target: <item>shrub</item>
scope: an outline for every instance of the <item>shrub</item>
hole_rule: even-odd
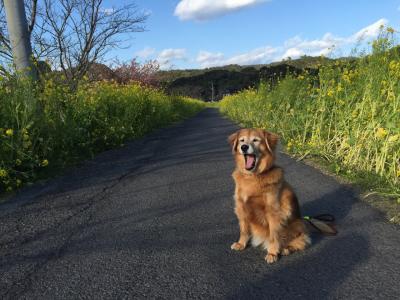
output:
[[[136,59],[133,59],[129,62],[119,63],[118,66],[114,68],[114,75],[117,79],[119,83],[123,83],[138,82],[144,85],[158,87],[159,83],[157,75],[159,71],[160,67],[158,63],[154,60],[147,61],[146,63],[141,64],[136,61]]]
[[[372,54],[361,57],[352,63],[339,60],[332,64],[325,65],[320,68],[318,78],[305,74],[296,77],[288,76],[273,88],[261,83],[258,90],[252,89],[224,98],[221,103],[221,110],[231,118],[248,126],[267,128],[280,134],[288,151],[299,156],[314,155],[325,158],[334,166],[337,173],[345,173],[351,177],[375,177],[370,183],[382,191],[391,191],[388,193],[400,198],[400,53],[394,42],[393,32],[389,28],[374,42]]]
[[[138,84],[119,85],[115,83],[98,82],[80,84],[77,90],[72,92],[68,87],[50,80],[45,81],[43,85],[37,86],[25,81],[3,78],[0,87],[0,191],[10,191],[32,181],[38,176],[45,174],[47,169],[55,169],[91,156],[103,150],[122,145],[126,140],[139,137],[156,128],[192,115],[201,109],[204,105],[201,101],[175,96],[168,96],[159,90]]]

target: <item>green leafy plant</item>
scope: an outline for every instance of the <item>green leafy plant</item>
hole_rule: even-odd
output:
[[[280,134],[288,152],[300,157],[311,156],[321,157],[332,164],[334,172],[350,177],[355,180],[362,181],[367,177],[369,186],[383,193],[396,197],[400,195],[400,51],[395,42],[393,29],[387,28],[373,44],[371,54],[362,56],[353,62],[337,60],[333,63],[320,66],[318,76],[312,76],[306,73],[298,76],[288,76],[273,87],[262,83],[258,89],[250,89],[224,98],[220,105],[221,111],[233,119],[247,126],[267,128]]]
[[[68,86],[51,79],[46,80],[40,84],[13,78],[1,78],[0,91],[0,192],[10,191],[33,181],[39,176],[45,176],[48,171],[57,169],[92,156],[101,151],[122,145],[127,140],[139,137],[154,129],[182,119],[194,114],[204,107],[203,102],[183,97],[167,95],[160,90],[135,83],[123,85],[111,82],[80,83],[76,91],[71,91]]]

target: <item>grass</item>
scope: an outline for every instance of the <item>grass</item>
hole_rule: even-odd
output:
[[[226,97],[221,101],[220,108],[222,112],[245,126],[265,128],[280,134],[283,144],[288,152],[300,158],[309,157],[322,158],[333,172],[385,196],[391,201],[400,203],[400,56],[399,49],[396,45],[393,29],[389,28],[382,32],[380,37],[372,43],[372,51],[370,55],[364,55],[352,62],[337,60],[336,63],[320,66],[317,78],[307,74],[296,76],[288,76],[273,87],[262,83],[258,89],[251,89]]]
[[[48,80],[41,84],[34,84],[26,81],[0,77],[0,193],[9,192],[68,165],[93,156],[97,153],[115,147],[121,146],[127,140],[140,137],[154,129],[193,115],[204,107],[203,102],[183,97],[166,95],[162,91],[137,84],[121,85],[103,82],[93,83],[82,83],[76,91],[72,91],[67,87],[52,80]]]
[[[208,108],[219,108],[219,103],[221,102],[215,101],[213,102],[205,102],[205,106]]]

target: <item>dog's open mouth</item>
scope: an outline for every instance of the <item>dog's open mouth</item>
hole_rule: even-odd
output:
[[[244,154],[245,164],[245,169],[249,171],[250,171],[254,169],[256,164],[256,156],[253,154]]]

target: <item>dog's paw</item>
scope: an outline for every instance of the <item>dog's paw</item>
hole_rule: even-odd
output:
[[[266,262],[270,264],[276,262],[278,259],[278,255],[274,254],[272,254],[268,253],[265,257],[265,260],[268,261]]]
[[[282,255],[286,256],[291,254],[291,252],[289,248],[284,248],[281,252]]]
[[[232,250],[241,251],[245,249],[245,246],[238,242],[236,242],[232,244],[231,247]]]

